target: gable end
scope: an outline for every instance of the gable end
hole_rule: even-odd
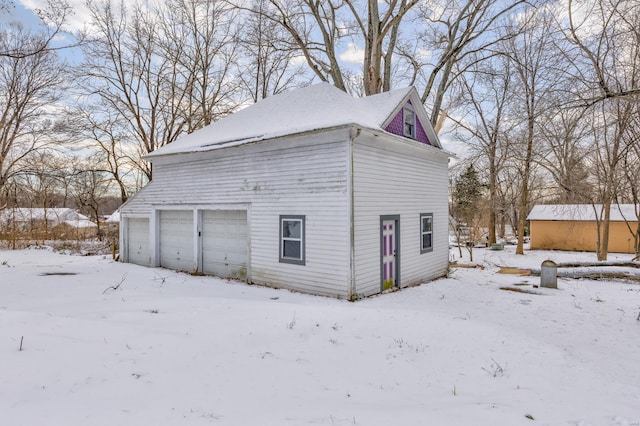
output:
[[[415,140],[429,145],[433,145],[430,141],[425,131],[418,114],[417,114],[410,100],[408,100],[384,129],[393,134],[404,137],[408,137]],[[415,120],[415,128],[413,132],[414,138],[405,134],[405,111],[411,111]]]

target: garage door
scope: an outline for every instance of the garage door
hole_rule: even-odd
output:
[[[247,279],[248,242],[247,237],[247,215],[245,210],[215,210],[213,211],[203,211],[202,216],[202,269],[205,274],[241,279]]]
[[[127,262],[145,266],[150,266],[149,247],[149,219],[131,218],[127,218],[127,239],[128,257]]]
[[[159,217],[160,226],[159,230],[160,266],[171,269],[193,272],[195,266],[194,257],[193,211],[161,211]]]

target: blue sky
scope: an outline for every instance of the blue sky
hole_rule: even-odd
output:
[[[38,26],[41,22],[37,15],[33,10],[38,8],[42,9],[46,9],[48,5],[46,0],[8,0],[10,4],[9,11],[4,11],[0,12],[0,23],[6,23],[11,20],[20,22],[28,26]],[[66,0],[73,9],[73,14],[67,18],[67,30],[74,32],[80,30],[85,26],[89,19],[88,11],[82,0]]]
[[[22,4],[18,2],[14,2],[8,6],[8,11],[4,9],[0,11],[0,23],[5,24],[11,21],[15,21],[24,23],[26,25],[38,25],[39,21],[38,17],[34,14],[32,10],[25,8]]]

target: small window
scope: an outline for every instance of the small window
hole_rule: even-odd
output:
[[[305,216],[284,215],[280,217],[280,248],[279,255],[281,263],[289,263],[305,265]]]
[[[403,108],[404,128],[404,136],[415,139],[416,135],[416,116],[415,112],[413,108],[409,103]]]
[[[421,253],[431,252],[433,249],[433,213],[424,213],[420,215],[421,243]]]

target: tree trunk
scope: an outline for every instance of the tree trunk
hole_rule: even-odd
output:
[[[526,158],[525,156],[522,188],[519,213],[518,230],[518,236],[516,254],[523,255],[524,234],[527,212],[529,189],[529,180],[530,170],[533,153],[534,125],[533,105],[534,105],[533,99],[535,99],[533,94],[531,94],[530,102],[531,108],[528,114],[527,145]]]
[[[367,96],[374,94],[379,93],[381,89],[380,71],[382,55],[381,48],[380,25],[379,9],[377,0],[368,0],[368,22],[367,33],[365,39],[365,54],[363,75],[364,81],[364,89]]]
[[[516,248],[516,254],[524,254],[524,226],[527,219],[527,207],[529,196],[529,173],[531,173],[531,160],[533,156],[533,127],[535,119],[531,110],[529,116],[527,130],[527,154],[524,161],[524,170],[522,178],[522,193],[520,199],[520,212],[518,222],[518,245]],[[531,105],[533,105],[533,101],[531,101]]]
[[[497,195],[496,184],[497,178],[496,167],[495,141],[493,141],[489,151],[489,189],[490,207],[488,229],[488,245],[490,246],[496,243],[496,225]]]
[[[603,202],[603,208],[604,212],[603,217],[601,220],[599,236],[598,240],[597,261],[606,261],[608,254],[608,245],[610,225],[610,219],[611,199],[608,195]]]
[[[636,231],[634,235],[634,250],[635,258],[637,259],[640,255],[640,220],[637,224]]]

